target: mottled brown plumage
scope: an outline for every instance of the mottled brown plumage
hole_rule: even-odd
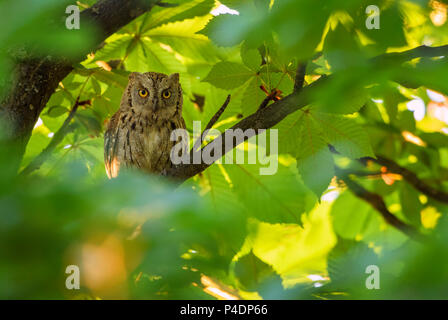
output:
[[[153,72],[141,73],[134,72],[130,74],[128,84],[123,94],[119,110],[112,116],[108,124],[104,140],[104,154],[106,171],[109,177],[116,177],[121,167],[135,167],[154,174],[162,174],[172,166],[170,155],[171,149],[178,141],[170,141],[171,132],[176,129],[185,129],[185,123],[182,117],[182,92],[178,74],[167,75]]]

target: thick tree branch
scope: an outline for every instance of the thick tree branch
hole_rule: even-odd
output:
[[[330,81],[335,75],[323,77],[309,85],[264,108],[260,108],[257,112],[245,118],[229,129],[233,130],[240,129],[244,131],[250,129],[254,129],[256,133],[250,133],[244,136],[244,141],[266,129],[271,128],[292,113],[310,104],[311,100],[311,94],[319,91],[326,81]],[[420,56],[433,57],[444,55],[448,55],[448,45],[439,47],[418,47],[414,49],[398,53],[385,54],[369,60],[373,64],[379,64],[395,62],[399,64],[408,59],[412,59]],[[179,182],[183,181],[194,176],[209,167],[212,163],[207,163],[193,164],[193,158],[202,158],[194,155],[197,152],[202,153],[203,149],[196,151],[190,153],[189,162],[174,167],[168,174]],[[215,155],[214,161],[218,160],[224,154],[236,147],[236,144],[225,143],[226,131],[221,136],[213,140],[208,147],[211,149],[222,149],[222,153]]]
[[[81,52],[77,58],[71,60],[63,57],[51,57],[28,59],[19,63],[15,66],[9,82],[11,84],[7,94],[0,103],[0,120],[5,127],[5,138],[9,144],[12,142],[18,145],[12,158],[20,161],[34,126],[41,112],[59,83],[71,72],[73,64],[82,61],[89,51],[94,51],[101,42],[137,17],[149,10],[157,2],[154,0],[100,0],[95,5],[81,13],[81,23],[95,25],[98,31],[94,45],[85,52]],[[17,169],[20,163],[15,163]],[[61,11],[61,15],[66,14]]]
[[[381,214],[384,219],[387,223],[408,236],[413,239],[418,241],[422,241],[426,239],[426,237],[420,233],[413,227],[407,224],[400,220],[394,215],[389,211],[383,199],[380,195],[371,192],[367,190],[362,186],[350,178],[347,174],[340,171],[336,170],[337,175],[340,179],[344,181],[349,190],[357,197],[368,203]]]

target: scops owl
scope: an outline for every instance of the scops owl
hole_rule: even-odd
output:
[[[170,158],[170,151],[177,141],[170,141],[171,132],[176,129],[185,129],[185,122],[182,116],[182,92],[178,73],[167,75],[161,73],[151,72],[142,73],[134,72],[129,75],[129,82],[122,96],[119,110],[112,116],[108,124],[104,139],[104,154],[106,171],[109,178],[116,177],[121,167],[134,167],[153,174],[164,174],[172,165]]]

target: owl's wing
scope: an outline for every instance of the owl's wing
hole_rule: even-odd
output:
[[[179,117],[181,118],[180,123],[180,125],[182,129],[186,129],[186,125],[185,121],[183,117]]]
[[[120,163],[117,157],[118,144],[119,134],[119,127],[118,123],[119,117],[119,112],[116,112],[111,118],[108,124],[107,129],[104,135],[104,156],[105,166],[106,172],[109,178],[113,178],[117,176],[119,171]]]
[[[183,117],[181,117],[177,119],[176,123],[176,127],[179,129],[184,129],[183,134],[181,138],[182,143],[183,141],[182,150],[182,155],[185,155],[189,153],[188,146],[189,136],[186,130],[185,131],[186,127],[185,120],[184,121]],[[179,141],[178,139],[177,144]]]

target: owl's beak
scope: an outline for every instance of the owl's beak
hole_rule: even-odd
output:
[[[156,111],[158,108],[158,100],[156,97],[154,100],[154,104],[153,102],[152,107],[153,111]]]

